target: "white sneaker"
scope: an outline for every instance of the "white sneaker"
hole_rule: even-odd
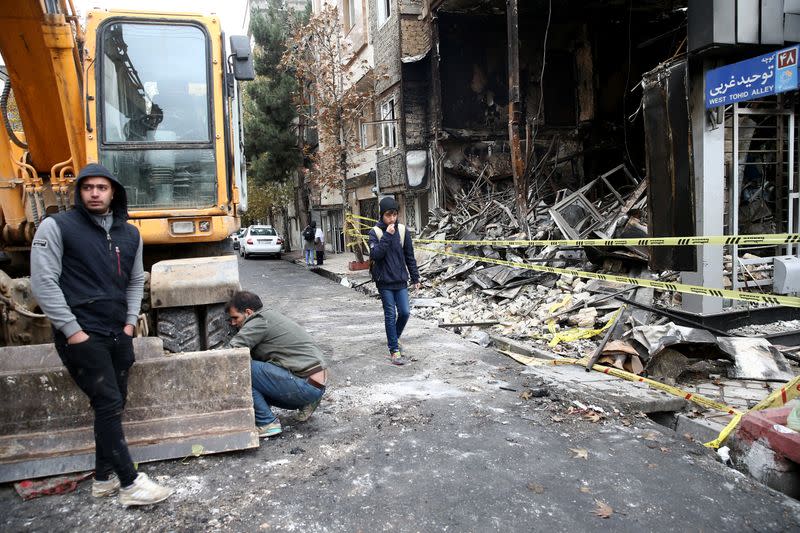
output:
[[[108,480],[103,481],[97,480],[93,480],[91,493],[93,497],[99,498],[113,496],[119,491],[121,484],[116,474],[110,474]]]
[[[158,503],[163,501],[173,494],[173,489],[162,486],[150,480],[148,476],[143,473],[139,473],[130,487],[120,487],[119,494],[119,500],[122,505],[126,507],[130,506],[147,505]]]

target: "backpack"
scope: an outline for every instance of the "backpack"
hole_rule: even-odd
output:
[[[397,228],[399,232],[400,241],[401,245],[401,248],[404,247],[404,240],[406,231],[406,227],[402,224],[397,224]],[[374,226],[373,229],[378,240],[382,239],[383,232],[378,226]]]
[[[402,224],[397,224],[397,228],[399,233],[401,248],[404,247],[404,240],[406,232],[406,227]],[[377,239],[379,240],[383,237],[383,232],[378,226],[374,226],[373,229]],[[374,261],[371,257],[369,260],[369,272],[372,279],[374,280],[373,265],[374,267]]]
[[[315,238],[315,231],[313,227],[308,226],[303,232],[302,234],[305,240],[309,242],[314,242]]]

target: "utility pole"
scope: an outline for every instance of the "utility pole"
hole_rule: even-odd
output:
[[[511,152],[511,161],[516,203],[516,213],[520,229],[529,237],[530,232],[527,222],[527,183],[525,177],[525,163],[522,156],[520,144],[521,105],[519,73],[519,39],[518,0],[506,0],[507,16],[508,62],[509,90],[509,140]]]

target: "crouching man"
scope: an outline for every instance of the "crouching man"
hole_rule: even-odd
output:
[[[298,421],[308,420],[319,404],[324,391],[327,378],[326,363],[320,350],[306,331],[293,321],[276,311],[264,308],[258,295],[245,291],[241,291],[234,294],[226,308],[232,326],[239,330],[229,343],[231,347],[246,347],[250,350],[252,390],[256,424],[260,438],[274,436],[282,432],[281,423],[271,410],[271,406],[299,411],[296,417]]]

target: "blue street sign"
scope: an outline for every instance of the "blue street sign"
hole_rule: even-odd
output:
[[[798,89],[798,45],[709,71],[705,75],[705,103],[706,109],[759,98],[766,96]]]

